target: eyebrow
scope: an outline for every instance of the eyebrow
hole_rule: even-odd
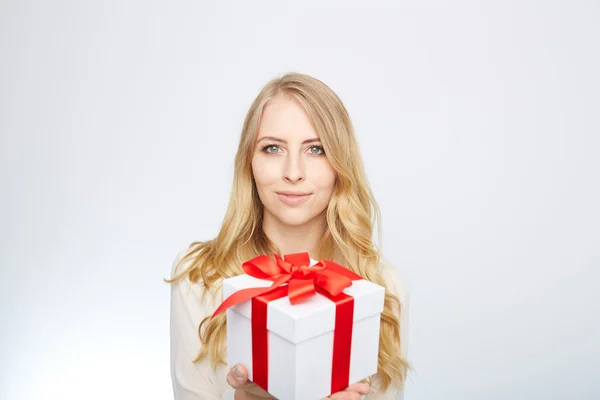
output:
[[[287,144],[287,142],[286,140],[275,137],[270,136],[266,136],[259,139],[257,143],[263,140],[269,140],[281,143]],[[318,138],[312,138],[303,141],[302,144],[314,143],[315,142],[320,142],[320,139]]]

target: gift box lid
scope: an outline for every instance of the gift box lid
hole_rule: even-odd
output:
[[[288,296],[268,302],[268,314],[267,329],[279,335],[292,343],[298,343],[314,337],[334,330],[336,306],[334,302],[321,294],[317,293],[309,299],[299,304],[291,305]],[[363,319],[382,312],[384,304],[385,288],[365,280],[352,281],[352,285],[342,292],[354,298],[354,304],[353,323]],[[238,290],[253,287],[271,287],[272,281],[255,278],[246,274],[223,280],[223,295],[225,299]],[[249,319],[252,318],[251,300],[233,306],[230,310],[238,313]],[[311,259],[311,265],[317,262]]]

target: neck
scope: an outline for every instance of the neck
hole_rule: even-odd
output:
[[[278,221],[274,221],[274,218],[269,218],[266,214],[263,223],[263,230],[266,236],[275,244],[281,255],[308,252],[311,259],[318,259],[319,255],[317,254],[319,245],[325,231],[325,224],[322,218],[316,218],[302,225],[296,226],[285,225]]]

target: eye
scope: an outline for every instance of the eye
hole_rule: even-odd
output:
[[[309,153],[312,155],[319,155],[324,154],[324,151],[323,147],[318,145],[314,145],[309,148]]]
[[[263,147],[262,151],[266,153],[277,153],[279,149],[279,146],[274,144],[270,144],[264,147]]]

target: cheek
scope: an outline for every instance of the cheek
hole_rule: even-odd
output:
[[[316,170],[315,171],[314,178],[316,184],[320,190],[332,192],[335,185],[336,176],[335,172],[333,168],[329,162],[325,162]]]
[[[268,164],[258,159],[254,159],[252,162],[252,173],[258,189],[262,187],[268,186],[275,182],[277,177],[275,172],[275,168],[269,168]]]

